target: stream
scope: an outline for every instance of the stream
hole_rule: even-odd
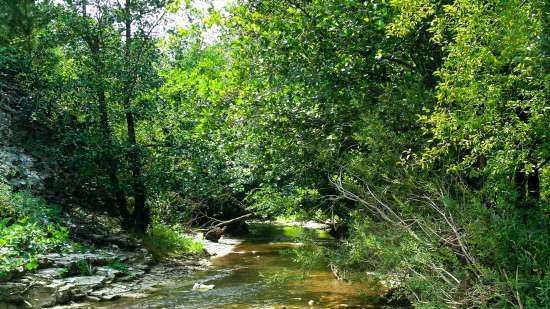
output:
[[[286,251],[297,245],[296,239],[304,228],[293,226],[282,226],[270,224],[253,224],[250,229],[251,233],[228,254],[210,258],[211,266],[209,270],[197,272],[181,278],[176,278],[168,282],[160,283],[152,294],[140,299],[121,299],[97,304],[97,308],[111,309],[134,308],[178,308],[182,309],[245,308],[271,308],[276,309],[289,308],[384,308],[378,305],[365,303],[365,298],[360,295],[373,295],[374,291],[370,290],[368,286],[358,283],[349,283],[336,280],[332,274],[325,270],[309,271],[306,276]],[[330,238],[324,231],[316,231],[318,242],[332,242]],[[195,283],[216,286],[212,289],[205,291],[192,290]]]

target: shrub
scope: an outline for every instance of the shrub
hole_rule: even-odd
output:
[[[151,216],[153,222],[160,222],[170,224],[174,224],[188,221],[191,217],[189,211],[190,207],[188,207],[186,200],[185,201],[179,193],[169,191],[155,194],[148,201],[148,206],[152,213]]]
[[[0,218],[10,218],[14,216],[16,211],[15,208],[14,204],[12,202],[12,194],[11,189],[7,184],[3,183],[0,178]]]
[[[65,228],[55,225],[51,225],[44,227],[35,222],[31,222],[27,219],[22,219],[11,225],[6,224],[7,220],[5,219],[1,222],[0,239],[0,279],[9,277],[10,273],[36,269],[39,266],[37,260],[37,255],[55,251],[61,251],[69,248],[68,232]]]
[[[0,218],[8,218],[13,222],[25,217],[31,222],[36,222],[43,226],[46,226],[50,224],[59,223],[61,214],[61,209],[59,206],[46,203],[45,199],[33,196],[30,192],[26,191],[13,192],[9,186],[0,180]]]
[[[198,253],[203,252],[204,249],[202,244],[187,236],[182,235],[173,228],[164,224],[157,223],[151,226],[144,238],[143,242],[145,246],[152,254],[155,259],[160,259],[172,254],[185,253]]]
[[[122,272],[123,273],[128,273],[129,268],[128,264],[125,263],[118,260],[114,260],[107,264],[107,266],[111,268]]]
[[[298,263],[301,267],[304,272],[314,270],[328,265],[327,260],[329,253],[326,247],[318,245],[317,239],[317,235],[316,231],[304,229],[299,236],[299,240],[302,245],[292,249],[290,251],[293,257],[294,262]]]
[[[76,274],[83,276],[89,276],[93,274],[94,272],[94,268],[92,264],[86,260],[79,260],[75,265],[74,269]]]
[[[27,191],[13,192],[8,185],[1,181],[0,183],[0,280],[9,279],[13,274],[35,269],[39,266],[36,255],[51,252],[57,252],[71,249],[67,229],[58,224],[61,212],[59,207],[46,203],[43,199],[33,196]]]
[[[547,223],[547,215],[539,209],[524,210],[502,204],[497,208],[488,208],[471,194],[466,195],[461,199],[455,199],[447,195],[436,195],[432,198],[409,200],[403,204],[394,197],[385,202],[386,206],[393,208],[403,221],[390,222],[378,219],[372,219],[363,212],[352,214],[353,221],[349,238],[340,242],[336,250],[313,249],[314,244],[309,244],[297,250],[297,261],[307,264],[322,262],[329,266],[342,277],[355,279],[368,272],[374,272],[379,281],[392,289],[392,295],[397,298],[405,297],[413,301],[416,308],[464,308],[468,307],[483,308],[544,308],[550,301],[549,295],[550,249],[547,242],[550,227]],[[375,207],[374,203],[367,207]]]

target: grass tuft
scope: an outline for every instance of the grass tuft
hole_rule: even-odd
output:
[[[150,228],[143,241],[144,246],[148,249],[156,260],[172,255],[186,253],[202,253],[204,250],[203,244],[187,236],[181,234],[171,227],[164,224],[155,224]]]

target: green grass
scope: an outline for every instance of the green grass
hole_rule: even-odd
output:
[[[143,243],[156,260],[169,256],[185,253],[202,253],[204,250],[202,243],[198,242],[187,236],[181,234],[171,227],[163,224],[155,224],[150,229],[143,239]]]
[[[94,272],[94,268],[92,264],[85,260],[79,260],[75,265],[75,274],[82,276],[89,276],[93,274]]]
[[[106,265],[106,266],[111,268],[122,272],[123,273],[128,273],[129,268],[128,264],[125,263],[117,260],[114,260],[112,261]]]

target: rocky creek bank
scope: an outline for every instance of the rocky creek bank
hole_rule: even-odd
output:
[[[222,254],[229,252],[234,242],[214,244],[204,240],[206,251],[205,255],[178,255],[155,262],[150,254],[145,248],[139,247],[130,251],[120,249],[115,245],[83,253],[57,254],[49,254],[40,256],[38,270],[20,275],[17,279],[6,282],[0,282],[0,309],[31,308],[65,308],[72,307],[119,298],[138,298],[145,297],[150,293],[155,291],[158,284],[199,270],[203,270],[209,267],[208,255]]]

